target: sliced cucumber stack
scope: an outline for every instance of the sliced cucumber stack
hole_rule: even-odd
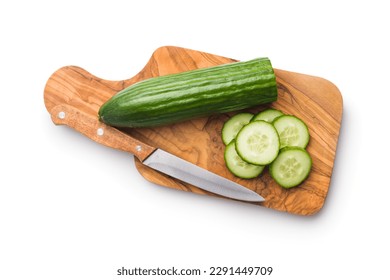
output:
[[[239,132],[236,139],[236,149],[241,158],[249,163],[257,165],[266,165],[270,163],[277,157],[279,150],[279,137],[277,132],[273,125],[264,121],[254,121],[244,126]]]
[[[227,121],[225,123],[222,129],[222,139],[225,145],[228,145],[232,140],[236,138],[236,136],[243,126],[249,123],[253,117],[254,115],[250,113],[240,113],[232,117]]]
[[[308,143],[310,138],[308,129],[306,125],[303,121],[296,117],[291,115],[284,115],[276,118],[273,122],[274,126],[278,132],[280,139],[280,144],[281,148],[289,146],[294,146],[304,148],[306,147]]]
[[[281,111],[274,109],[267,109],[255,115],[248,113],[241,113],[234,116],[225,123],[222,130],[222,139],[226,146],[224,156],[227,168],[236,176],[245,179],[250,179],[259,176],[267,165],[269,165],[269,171],[272,178],[282,187],[287,189],[298,186],[309,176],[312,165],[312,160],[309,154],[305,149],[309,142],[310,136],[308,128],[302,120],[292,115],[284,115]]]
[[[271,177],[281,186],[285,188],[291,188],[297,186],[303,182],[307,178],[309,174],[311,169],[312,163],[311,157],[305,149],[298,147],[286,147],[281,150],[276,160],[272,162],[269,169]]]
[[[229,169],[231,173],[238,177],[245,179],[249,179],[254,178],[260,175],[264,168],[264,166],[254,165],[249,163],[245,161],[237,154],[235,145],[235,141],[233,140],[226,146],[224,156],[227,168]]]
[[[267,109],[265,110],[260,112],[253,117],[251,121],[262,120],[271,123],[278,117],[284,115],[281,111],[274,109]]]

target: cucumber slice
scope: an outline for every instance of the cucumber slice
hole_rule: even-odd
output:
[[[280,147],[283,148],[289,146],[294,146],[304,148],[306,147],[309,141],[310,137],[308,129],[306,125],[303,121],[296,117],[291,115],[284,115],[277,118],[272,122],[274,126],[278,132],[280,139]]]
[[[227,145],[234,139],[236,138],[236,136],[242,127],[250,122],[254,115],[250,113],[240,113],[232,117],[227,121],[225,123],[223,126],[222,131],[222,139],[224,144]]]
[[[244,126],[239,132],[236,138],[236,149],[241,158],[247,162],[252,164],[259,165],[265,165],[270,163],[277,157],[279,150],[279,137],[277,132],[273,125],[264,121],[254,121]]]
[[[281,111],[274,109],[267,109],[261,112],[260,112],[253,117],[251,121],[262,120],[266,121],[267,122],[272,123],[274,119],[275,119],[280,116],[284,115]]]
[[[309,154],[305,149],[298,147],[286,147],[280,151],[279,155],[272,163],[269,168],[270,174],[275,181],[281,186],[285,188],[291,188],[297,186],[303,182],[308,176],[310,172],[312,164],[311,158]]]
[[[224,156],[226,165],[230,172],[236,176],[245,179],[249,179],[254,178],[260,175],[264,169],[264,166],[256,165],[251,164],[246,162],[237,154],[235,146],[235,141],[233,140],[226,146]]]

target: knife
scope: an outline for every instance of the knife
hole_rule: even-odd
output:
[[[71,127],[97,142],[104,145],[117,149],[131,153],[136,157],[144,164],[153,169],[212,193],[229,198],[243,201],[254,202],[260,202],[265,201],[263,197],[245,187],[178,157],[161,149],[153,147],[134,138],[124,133],[113,127],[106,125],[98,120],[97,116],[95,118],[69,105],[62,104],[54,107],[51,111],[51,118],[55,124],[64,124]]]

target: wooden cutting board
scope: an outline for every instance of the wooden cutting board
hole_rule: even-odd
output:
[[[237,60],[193,50],[169,46],[157,49],[143,69],[135,77],[121,81],[110,81],[99,78],[76,66],[63,67],[54,73],[47,82],[44,92],[45,105],[55,124],[64,124],[74,128],[99,143],[126,151],[126,146],[134,140],[162,149],[236,182],[262,195],[267,201],[253,204],[301,215],[312,215],[322,208],[329,189],[342,117],[342,97],[337,87],[330,82],[321,78],[275,69],[278,87],[278,101],[271,104],[254,107],[244,111],[255,113],[269,107],[276,108],[287,114],[292,114],[302,119],[308,126],[312,138],[307,148],[313,160],[312,172],[307,180],[297,188],[284,189],[277,185],[266,170],[259,178],[247,180],[237,178],[230,173],[225,166],[223,157],[224,147],[221,138],[221,129],[224,122],[237,112],[197,119],[163,127],[119,130],[108,127],[98,121],[97,112],[103,103],[119,91],[132,84],[147,78],[232,62]],[[200,194],[214,195],[153,170],[143,165],[134,156],[137,169],[144,178],[159,185]],[[101,135],[111,130],[111,142],[103,141]]]

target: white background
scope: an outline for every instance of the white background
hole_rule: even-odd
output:
[[[390,186],[389,179],[388,119],[390,59],[389,29],[390,23],[386,1],[171,1],[38,1],[2,1],[0,5],[0,114],[1,118],[0,225],[0,279],[168,279],[164,277],[116,277],[116,270],[122,266],[150,268],[160,267],[199,268],[206,271],[212,266],[273,266],[274,272],[268,277],[233,277],[239,279],[390,279],[388,264],[390,246],[389,213]],[[102,78],[117,80],[130,78],[142,68],[156,48],[165,45],[175,45],[244,60],[262,56],[270,57],[275,68],[283,69],[323,77],[335,83],[342,93],[344,102],[343,120],[331,186],[324,208],[316,216],[302,217],[254,206],[162,188],[146,181],[135,169],[132,156],[99,145],[66,127],[54,126],[43,104],[43,90],[48,77],[61,66],[77,65]],[[234,279],[202,275],[201,279]],[[199,279],[187,276],[169,279]]]

